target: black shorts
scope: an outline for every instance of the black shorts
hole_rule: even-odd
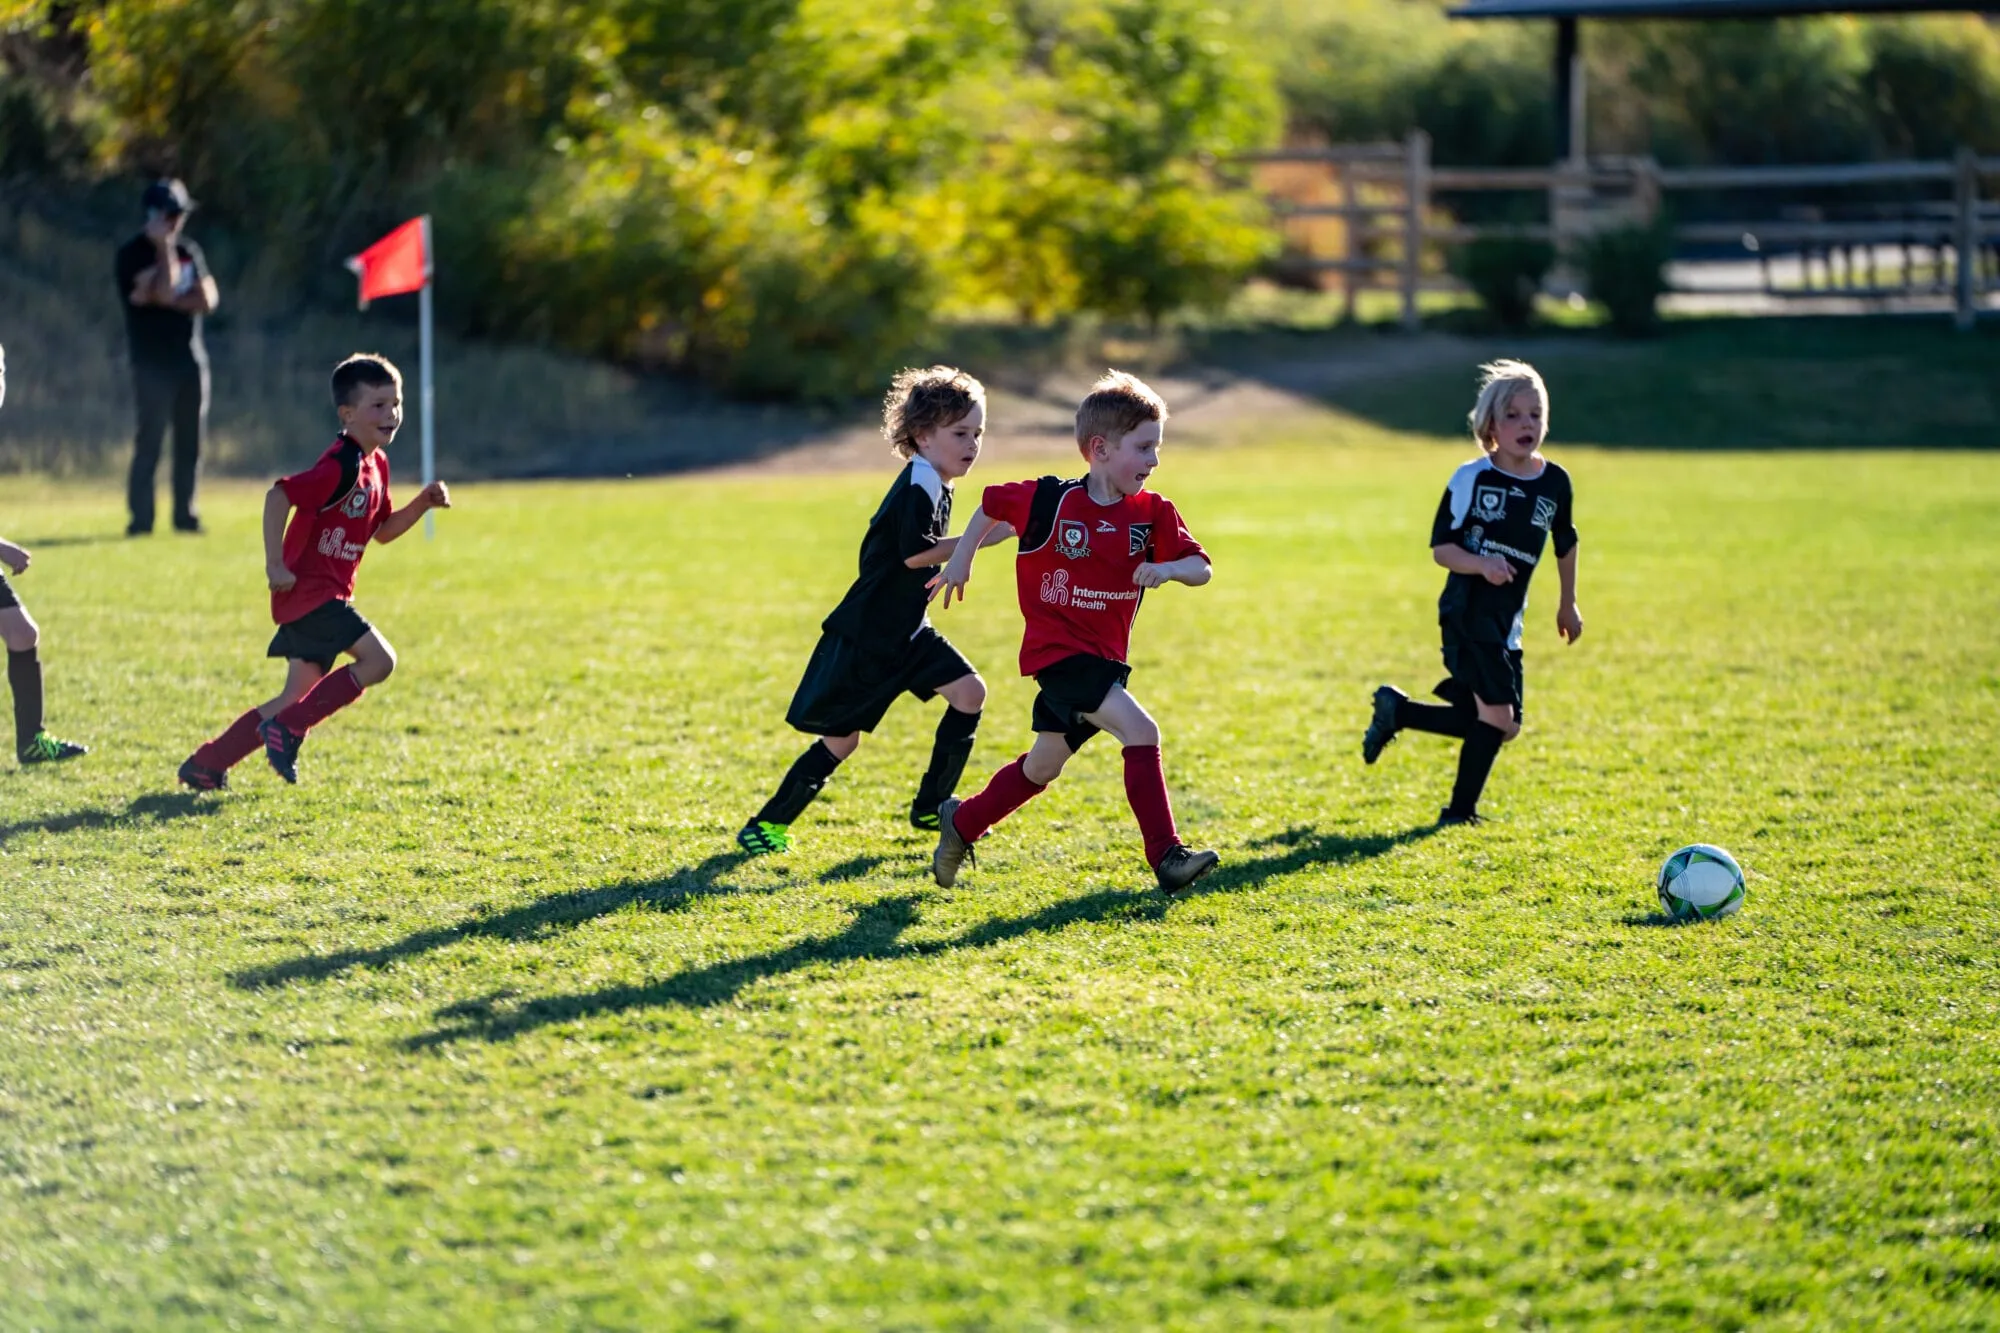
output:
[[[0,610],[19,608],[21,604],[4,574],[0,574]]]
[[[1521,650],[1498,643],[1456,639],[1447,633],[1442,650],[1443,662],[1450,676],[1433,691],[1440,697],[1454,703],[1473,703],[1477,701],[1510,706],[1517,722],[1523,717],[1524,685]]]
[[[1033,704],[1033,729],[1038,733],[1061,733],[1068,748],[1075,752],[1101,729],[1083,719],[1080,714],[1098,711],[1113,688],[1129,681],[1131,666],[1085,653],[1061,659],[1034,675],[1040,690]]]
[[[348,602],[336,599],[324,603],[296,620],[280,625],[269,646],[266,656],[315,663],[324,672],[330,671],[338,657],[370,632],[372,627]]]
[[[786,715],[787,724],[800,731],[821,736],[839,736],[874,730],[897,697],[907,692],[924,701],[934,697],[939,687],[975,672],[970,662],[933,627],[924,624],[909,640],[885,646],[864,646],[842,634],[824,631],[812,654]]]

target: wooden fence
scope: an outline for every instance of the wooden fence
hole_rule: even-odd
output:
[[[1404,324],[1417,326],[1419,293],[1433,289],[1463,290],[1446,260],[1450,249],[1484,237],[1515,236],[1549,241],[1564,255],[1573,243],[1607,226],[1651,222],[1670,193],[1827,192],[1889,186],[1949,191],[1949,198],[1843,204],[1798,205],[1747,221],[1696,220],[1673,226],[1677,249],[1728,247],[1759,264],[1765,292],[1789,297],[1949,295],[1958,327],[1971,328],[1985,294],[2000,287],[2000,200],[1981,199],[1981,178],[2000,177],[2000,158],[1980,158],[1965,149],[1949,161],[1905,161],[1829,166],[1669,169],[1639,158],[1605,159],[1528,169],[1441,168],[1431,164],[1429,136],[1418,130],[1402,142],[1337,145],[1253,155],[1244,160],[1299,246],[1286,265],[1339,279],[1351,317],[1358,290],[1387,288],[1399,292]],[[1457,220],[1439,197],[1498,192],[1547,196],[1549,222],[1475,225]],[[1805,282],[1781,289],[1771,280],[1773,256],[1796,257]],[[1814,260],[1821,262],[1826,281],[1813,286]],[[1898,267],[1902,277],[1884,283],[1882,269]]]

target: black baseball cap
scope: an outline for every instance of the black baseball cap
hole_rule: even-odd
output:
[[[147,210],[157,210],[164,213],[187,213],[193,211],[196,206],[183,182],[176,178],[161,178],[148,185],[143,196],[142,206]]]

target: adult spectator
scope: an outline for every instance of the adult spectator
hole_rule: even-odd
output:
[[[161,179],[148,186],[142,200],[147,219],[143,231],[118,250],[115,267],[118,289],[125,304],[137,408],[138,425],[128,488],[130,515],[127,536],[150,534],[155,521],[155,479],[162,443],[170,423],[174,434],[172,473],[174,528],[185,533],[202,531],[195,500],[202,437],[208,401],[209,371],[202,335],[202,317],[216,309],[220,295],[199,246],[180,234],[194,204],[181,180]]]

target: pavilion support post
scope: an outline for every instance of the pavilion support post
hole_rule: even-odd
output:
[[[1955,204],[1956,208],[1954,247],[1956,251],[1955,275],[1955,325],[1960,330],[1971,330],[1976,322],[1979,256],[1979,226],[1978,161],[1975,153],[1970,147],[1960,146],[1956,156]]]
[[[1581,162],[1587,155],[1587,130],[1585,114],[1587,85],[1580,42],[1579,21],[1574,16],[1556,19],[1556,36],[1553,66],[1555,93],[1553,109],[1555,120],[1555,159],[1556,163]]]

